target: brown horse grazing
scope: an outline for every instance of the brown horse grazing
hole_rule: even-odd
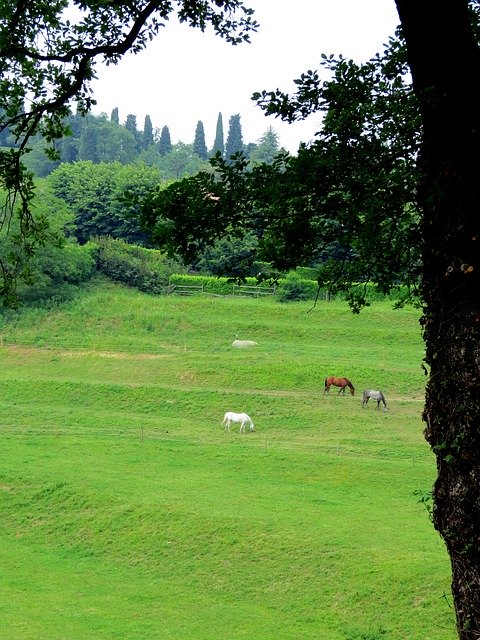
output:
[[[355,390],[354,386],[347,378],[343,377],[336,377],[330,376],[325,379],[325,386],[324,395],[329,392],[332,385],[340,388],[339,393],[345,395],[345,391],[346,387],[349,387],[352,396],[354,396]]]

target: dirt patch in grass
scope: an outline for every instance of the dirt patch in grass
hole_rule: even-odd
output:
[[[133,354],[124,352],[102,351],[98,351],[94,349],[84,350],[65,350],[46,347],[27,347],[15,345],[9,345],[4,348],[11,352],[28,356],[36,354],[43,353],[65,357],[78,357],[93,356],[101,358],[107,358],[125,360],[158,360],[168,358],[170,354],[155,354],[145,353]],[[172,350],[172,345],[165,345],[165,346]]]

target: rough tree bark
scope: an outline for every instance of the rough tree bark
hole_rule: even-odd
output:
[[[420,193],[423,211],[423,274],[425,360],[429,369],[424,416],[426,424],[425,435],[436,456],[438,476],[434,486],[433,520],[447,547],[452,567],[452,589],[459,637],[463,640],[480,639],[480,209],[480,101],[478,89],[480,70],[480,53],[469,24],[468,0],[422,0],[395,0],[405,36],[414,89],[420,103],[423,125],[423,137],[420,163],[422,174]]]

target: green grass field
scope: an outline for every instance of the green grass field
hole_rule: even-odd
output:
[[[378,303],[355,317],[344,303],[281,304],[272,300],[153,297],[102,282],[88,287],[73,301],[55,310],[27,310],[1,326],[0,467],[0,640],[395,640],[453,640],[456,636],[449,592],[450,574],[448,556],[419,499],[428,494],[435,476],[434,458],[423,438],[421,415],[425,380],[421,367],[423,350],[417,309],[392,310],[390,303]],[[226,410],[249,412],[257,426],[254,433],[225,432],[220,423]],[[347,375],[358,389],[355,397],[323,396],[323,378],[330,375]],[[361,390],[367,387],[382,387],[390,409],[387,413],[361,408]],[[257,340],[259,346],[244,350],[230,347],[235,338]]]

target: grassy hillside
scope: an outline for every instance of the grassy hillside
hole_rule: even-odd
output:
[[[216,639],[301,640],[454,640],[454,614],[449,602],[449,566],[447,556],[419,498],[428,493],[435,475],[434,460],[422,436],[421,414],[424,385],[418,312],[412,309],[393,311],[388,303],[379,303],[355,317],[343,303],[281,305],[271,300],[151,297],[114,285],[91,285],[74,301],[57,310],[29,310],[1,326],[0,467],[0,637],[4,640],[212,640]],[[256,433],[225,433],[220,423],[226,410],[247,411],[255,421]],[[357,388],[356,397],[323,396],[323,379],[329,374],[348,376]],[[360,408],[361,390],[367,387],[382,387],[390,410],[386,413]],[[244,350],[230,347],[235,338],[257,340],[259,346]]]

